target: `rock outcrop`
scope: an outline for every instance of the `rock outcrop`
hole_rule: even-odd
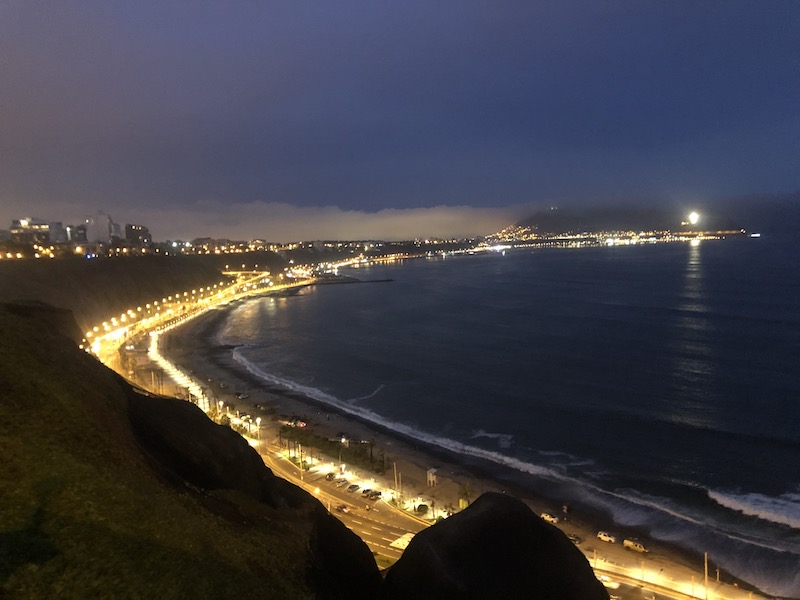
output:
[[[362,540],[328,512],[317,500],[296,486],[274,475],[242,437],[227,426],[214,424],[199,408],[182,400],[145,396],[131,391],[129,397],[129,412],[135,435],[160,472],[174,484],[206,491],[229,491],[240,492],[273,508],[306,510],[312,523],[308,544],[309,552],[307,573],[309,584],[319,598],[375,598],[382,582],[372,554]]]
[[[561,531],[543,521],[518,499],[499,493],[485,493],[467,509],[417,534],[396,564],[390,568],[385,579],[383,598],[388,599],[478,599],[491,598],[541,600],[608,600],[608,593],[595,576],[586,559]]]
[[[165,473],[169,474],[174,481],[205,490],[225,489],[239,491],[274,508],[296,508],[312,500],[308,494],[286,481],[273,475],[258,455],[241,436],[229,427],[213,423],[197,406],[178,399],[146,396],[130,391],[128,409],[133,430],[143,449]]]

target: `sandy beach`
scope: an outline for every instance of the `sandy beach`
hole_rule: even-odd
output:
[[[316,434],[330,439],[346,431],[351,440],[373,440],[375,452],[383,452],[391,467],[381,476],[368,474],[388,488],[395,487],[395,468],[405,497],[419,496],[434,506],[437,516],[457,509],[467,496],[471,501],[486,491],[509,493],[523,500],[537,514],[545,512],[560,518],[557,528],[580,539],[579,547],[593,566],[624,581],[633,581],[643,575],[648,587],[659,590],[657,583],[685,592],[674,597],[703,597],[703,558],[646,538],[643,531],[624,530],[614,525],[607,515],[590,512],[584,507],[570,503],[565,514],[557,487],[546,484],[534,491],[519,484],[519,474],[495,464],[456,454],[442,448],[429,446],[300,395],[269,384],[250,373],[232,358],[232,347],[219,345],[215,334],[227,314],[224,309],[209,312],[163,334],[159,345],[162,354],[204,385],[215,407],[221,401],[231,414],[246,413],[254,417],[262,415],[260,436],[275,440],[279,437],[280,424],[273,414],[301,416]],[[760,597],[728,573],[720,572],[718,583],[716,569],[709,568],[709,594],[714,593],[714,598],[741,598]],[[639,537],[651,551],[645,555],[622,550],[622,538]],[[617,543],[609,544],[596,539],[599,530],[612,531],[617,537]],[[429,469],[435,469],[436,486],[428,486]],[[262,413],[257,406],[274,408],[270,413]],[[321,456],[332,464],[337,458]],[[176,396],[185,395],[174,389]]]

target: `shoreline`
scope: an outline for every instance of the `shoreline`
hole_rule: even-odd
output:
[[[315,433],[329,437],[345,430],[352,438],[373,439],[376,447],[383,450],[401,474],[404,490],[422,491],[422,496],[435,496],[436,507],[457,507],[465,485],[472,490],[470,501],[487,491],[509,493],[521,499],[537,514],[548,512],[563,519],[558,526],[564,533],[576,535],[582,539],[581,549],[592,566],[602,566],[603,558],[597,558],[601,552],[612,557],[605,561],[610,565],[630,563],[636,568],[642,557],[622,550],[622,538],[637,534],[652,551],[646,558],[649,568],[671,573],[673,581],[703,581],[703,556],[667,543],[648,539],[644,531],[626,528],[616,544],[607,544],[596,539],[597,530],[608,530],[619,533],[624,529],[614,524],[610,514],[571,501],[567,520],[563,518],[558,491],[562,484],[524,473],[511,467],[473,456],[460,455],[456,451],[426,442],[326,403],[264,381],[233,359],[234,346],[218,345],[216,338],[219,327],[228,314],[228,309],[220,309],[192,320],[162,335],[162,353],[205,383],[210,378],[213,395],[227,405],[253,414],[253,404],[268,403],[278,407],[278,413],[295,414],[310,417]],[[747,598],[747,590],[760,595],[758,590],[740,581],[730,574],[720,571],[723,575],[721,584],[709,581],[709,591],[724,589],[730,598]],[[427,488],[426,471],[434,467],[439,481],[434,488]],[[246,390],[249,396],[246,400],[235,397],[236,390]],[[391,468],[388,473],[374,478],[392,479]],[[267,419],[261,428],[276,426]],[[219,382],[225,382],[226,388],[219,388]]]

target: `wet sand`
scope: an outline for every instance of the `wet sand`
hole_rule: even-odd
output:
[[[662,573],[673,581],[695,581],[699,587],[703,580],[703,558],[668,545],[648,540],[643,532],[618,528],[608,515],[571,503],[565,516],[562,501],[558,496],[558,485],[539,482],[532,485],[532,478],[506,467],[425,444],[301,395],[270,384],[253,375],[232,358],[233,347],[219,345],[215,335],[228,312],[223,309],[209,312],[163,335],[160,344],[162,354],[204,383],[215,404],[222,400],[232,413],[246,412],[254,418],[261,414],[253,404],[275,406],[278,414],[302,416],[317,435],[332,438],[344,431],[354,440],[375,440],[375,452],[383,451],[399,475],[404,497],[420,496],[434,503],[437,515],[447,508],[457,510],[466,488],[472,501],[486,491],[508,493],[520,498],[537,514],[547,512],[560,518],[559,528],[566,533],[578,536],[582,541],[580,547],[593,566],[603,567],[604,559],[612,572],[617,564],[636,569],[646,559],[647,569]],[[748,598],[747,587],[730,575],[723,572],[720,584],[709,585],[709,591],[714,590],[728,598]],[[651,551],[646,557],[622,550],[622,537],[639,536]],[[261,425],[261,435],[277,441],[280,424],[264,414]],[[390,487],[394,487],[394,468],[389,468],[383,477],[363,472],[365,478],[372,477]],[[595,535],[600,530],[614,531],[618,539],[617,544],[608,544],[598,540]],[[437,484],[431,488],[427,484],[427,472],[436,468]],[[247,399],[236,398],[236,392],[247,392]],[[334,463],[337,457],[328,457]]]

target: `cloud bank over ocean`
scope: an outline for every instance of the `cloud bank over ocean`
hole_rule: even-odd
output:
[[[199,237],[211,237],[221,239],[263,239],[276,242],[327,239],[360,239],[405,240],[428,237],[468,237],[493,233],[525,216],[530,209],[523,206],[495,208],[460,206],[438,206],[426,208],[384,209],[372,212],[357,210],[347,210],[334,206],[314,207],[301,207],[283,203],[258,202],[242,203],[229,203],[207,201],[197,203],[190,208],[173,206],[157,207],[119,207],[113,210],[106,209],[114,221],[121,224],[134,223],[147,225],[156,240],[189,240]],[[64,224],[80,222],[83,216],[97,212],[97,208],[87,204],[61,205],[58,215],[47,215],[52,219],[62,220]]]

